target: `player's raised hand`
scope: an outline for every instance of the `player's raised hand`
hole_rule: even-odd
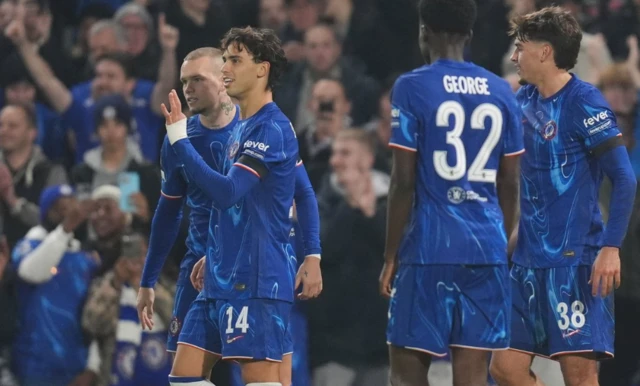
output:
[[[386,259],[381,272],[379,279],[379,290],[381,295],[386,298],[391,298],[393,282],[397,267],[397,263],[395,257]]]
[[[614,247],[603,247],[600,251],[592,267],[591,277],[589,282],[592,286],[592,295],[597,296],[599,292],[601,297],[606,297],[615,289],[619,288],[621,282],[620,271],[620,266],[619,249]]]
[[[194,266],[190,278],[191,282],[195,289],[202,292],[204,285],[204,279],[205,257],[202,257]]]
[[[171,110],[169,111],[164,103],[162,103],[161,108],[164,116],[166,120],[166,124],[170,125],[177,122],[187,118],[182,111],[182,106],[176,91],[173,89],[168,95],[169,104]]]
[[[300,300],[307,300],[319,296],[323,288],[323,284],[320,263],[320,258],[313,256],[307,256],[301,265],[296,276],[295,289],[297,290],[302,283],[302,292],[297,295]]]
[[[155,297],[155,292],[153,288],[148,288],[140,287],[138,292],[137,303],[137,310],[139,319],[143,329],[143,331],[146,327],[150,331],[153,327],[154,323],[153,321],[154,309],[153,309]]]

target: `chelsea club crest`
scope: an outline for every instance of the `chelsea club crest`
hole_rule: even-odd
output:
[[[235,142],[229,147],[228,158],[231,160],[233,160],[236,155],[239,148],[239,142]]]
[[[169,328],[169,332],[170,332],[172,336],[177,336],[177,335],[180,331],[181,324],[177,317],[175,315],[171,321]]]
[[[541,134],[544,139],[548,141],[552,139],[556,136],[557,132],[557,125],[555,121],[551,120],[544,125],[541,131]]]

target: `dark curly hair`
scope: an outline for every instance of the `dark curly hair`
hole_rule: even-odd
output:
[[[538,11],[524,15],[514,17],[511,21],[511,26],[509,35],[523,42],[529,41],[546,42],[553,46],[555,64],[559,69],[570,70],[575,66],[579,52],[582,35],[581,27],[577,21],[568,11],[556,6],[542,8]]]
[[[287,60],[280,40],[273,30],[269,29],[246,27],[244,28],[233,28],[226,33],[221,42],[221,50],[225,52],[230,45],[234,45],[237,50],[242,51],[244,48],[252,56],[255,63],[268,62],[270,65],[267,88],[272,90],[277,85],[287,66]]]
[[[461,35],[467,35],[471,33],[477,16],[477,6],[475,0],[421,0],[419,4],[419,13],[421,21],[434,33],[447,33]]]

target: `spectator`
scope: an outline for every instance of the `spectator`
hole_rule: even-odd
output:
[[[392,153],[388,145],[391,134],[391,114],[392,110],[391,101],[391,92],[397,75],[393,75],[385,82],[382,94],[379,99],[377,119],[369,123],[367,129],[373,130],[376,135],[376,161],[374,165],[375,169],[382,171],[386,173],[390,173],[392,164]]]
[[[89,81],[95,77],[95,69],[98,59],[105,55],[121,53],[125,53],[127,48],[127,42],[125,33],[122,27],[113,21],[108,19],[95,22],[89,29],[87,39],[88,53],[87,60],[82,71],[83,76],[82,81]]]
[[[283,81],[281,86],[275,90],[275,101],[286,115],[293,121],[295,129],[299,130],[310,124],[313,119],[313,113],[310,109],[309,100],[311,98],[313,85],[319,79],[328,77],[338,79],[344,85],[348,98],[352,103],[351,115],[354,125],[361,125],[372,119],[375,114],[379,92],[377,83],[372,79],[361,73],[362,71],[353,65],[349,58],[341,57],[341,46],[338,36],[330,24],[323,23],[310,28],[305,35],[305,62],[294,65]]]
[[[102,185],[92,191],[91,198],[95,203],[94,207],[89,220],[89,227],[92,235],[86,247],[87,250],[95,250],[101,258],[101,267],[97,275],[101,276],[113,268],[116,261],[121,255],[122,247],[121,241],[123,236],[127,230],[131,228],[132,219],[130,215],[122,211],[119,206],[121,192],[118,187],[110,185]]]
[[[39,223],[39,209],[37,204],[43,190],[49,186],[67,183],[67,177],[63,168],[50,162],[34,142],[37,136],[35,114],[32,108],[26,105],[9,105],[0,110],[0,185],[0,198],[2,202],[2,211],[7,216],[6,221],[12,225],[5,227],[5,232],[10,248],[14,246],[17,240],[23,237],[29,229]]]
[[[154,307],[154,327],[152,331],[143,331],[137,316],[136,307],[136,299],[147,249],[147,239],[139,234],[124,235],[122,254],[112,268],[105,275],[94,280],[91,286],[87,302],[82,314],[82,326],[99,344],[101,361],[99,386],[131,384],[138,386],[153,386],[166,384],[167,376],[171,367],[171,357],[166,351],[166,333],[171,319],[173,298],[162,278],[156,287]]]
[[[157,167],[142,160],[141,155],[134,143],[130,140],[128,135],[131,131],[131,108],[123,97],[117,94],[103,97],[97,101],[94,109],[96,130],[101,145],[85,153],[84,162],[77,165],[73,168],[71,175],[73,183],[78,186],[85,185],[90,192],[103,185],[118,185],[121,174],[126,172],[138,174],[140,191],[132,194],[130,198],[135,209],[133,213],[133,225],[144,229],[149,226],[153,211],[159,199],[160,191],[160,175]]]
[[[259,22],[259,27],[271,29],[279,33],[283,30],[287,22],[287,15],[284,0],[259,0],[259,12],[258,16]]]
[[[74,130],[76,142],[76,160],[80,161],[86,152],[98,144],[90,138],[94,127],[92,123],[94,101],[101,96],[111,93],[118,93],[124,96],[132,106],[141,148],[145,158],[155,162],[158,158],[161,138],[160,131],[163,124],[160,106],[176,82],[177,75],[175,49],[178,42],[178,33],[176,29],[167,25],[160,25],[158,34],[163,51],[157,83],[134,79],[131,69],[131,64],[128,59],[120,55],[113,54],[100,57],[95,66],[96,77],[91,81],[74,86],[72,90],[67,89],[51,72],[48,65],[33,48],[33,44],[26,39],[24,25],[20,20],[14,20],[5,32],[15,43],[32,76],[56,111],[63,115],[63,121]]]
[[[68,140],[60,119],[59,115],[53,111],[47,106],[37,101],[37,90],[33,81],[17,53],[11,55],[11,58],[5,59],[2,75],[2,85],[4,88],[4,102],[7,104],[16,104],[27,105],[34,109],[37,126],[37,136],[35,142],[40,148],[48,159],[54,162],[67,165],[71,160],[68,157],[69,148]]]
[[[161,50],[156,40],[153,39],[154,26],[150,13],[142,6],[135,3],[129,3],[118,9],[114,17],[114,21],[120,25],[126,33],[127,47],[127,52],[132,56],[134,65],[135,73],[137,77],[153,81],[157,80],[161,54]],[[161,15],[158,25],[165,24],[165,16]]]
[[[389,175],[373,170],[375,145],[370,133],[363,130],[344,130],[339,133],[334,142],[331,160],[332,171],[319,194],[323,256],[322,262],[324,286],[323,293],[308,310],[310,337],[310,359],[312,363],[314,386],[388,386],[388,363],[385,337],[388,302],[377,294],[377,279],[383,263],[386,216],[386,197],[389,186]]]
[[[11,349],[14,338],[17,332],[18,325],[17,302],[15,288],[15,274],[10,265],[10,251],[5,237],[0,235],[0,307],[3,311],[0,315],[0,385],[7,386],[18,386],[17,381],[11,370]]]
[[[64,50],[60,34],[52,33],[52,26],[53,18],[51,13],[49,0],[21,0],[13,2],[18,5],[16,5],[12,14],[10,26],[19,20],[23,28],[23,39],[29,42],[30,47],[46,60],[53,72],[65,85],[72,85],[76,79],[74,71],[69,71],[69,66],[70,58]],[[17,48],[15,44],[3,37],[0,40],[0,68],[4,67],[4,58],[8,58]]]
[[[78,18],[79,19],[77,31],[73,45],[70,49],[71,58],[74,64],[74,68],[79,70],[80,74],[85,75],[79,77],[80,82],[90,80],[93,76],[92,70],[93,66],[89,64],[88,58],[89,54],[89,36],[93,25],[100,21],[110,19],[113,15],[113,11],[109,6],[102,3],[93,3],[83,9]],[[94,46],[98,45],[94,41]]]
[[[179,29],[182,37],[177,47],[176,68],[181,64],[184,57],[190,52],[198,48],[211,46],[218,47],[225,32],[233,26],[225,3],[218,0],[176,0],[170,2],[166,11],[167,22]]]
[[[56,185],[44,190],[40,198],[41,224],[33,227],[15,248],[12,261],[19,279],[18,284],[20,328],[15,340],[13,356],[13,369],[22,386],[66,386],[72,383],[85,386],[91,385],[97,374],[96,349],[90,350],[80,325],[80,316],[92,276],[99,263],[92,254],[82,250],[80,242],[74,238],[74,231],[90,213],[92,203],[88,201],[78,202],[71,187],[67,185]]]
[[[329,161],[331,154],[331,146],[334,138],[341,131],[350,127],[351,121],[349,115],[351,108],[351,104],[347,97],[343,86],[339,81],[330,79],[321,79],[314,84],[309,105],[314,117],[313,121],[310,125],[303,129],[298,137],[299,145],[299,156],[303,161],[314,190],[318,191],[324,176],[329,171]]]
[[[303,43],[305,31],[317,24],[320,14],[320,9],[319,0],[286,0],[285,3],[288,20],[280,34],[285,54],[288,60],[292,63],[296,63],[304,60],[305,56],[304,47]]]

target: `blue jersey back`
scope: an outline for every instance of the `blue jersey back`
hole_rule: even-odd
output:
[[[392,89],[392,132],[390,146],[417,152],[416,184],[412,217],[399,252],[400,262],[408,264],[506,264],[506,239],[503,223],[503,217],[496,193],[496,178],[501,157],[523,153],[521,120],[512,91],[505,81],[486,70],[469,62],[439,60],[429,66],[424,66],[400,77]]]
[[[19,301],[20,329],[14,342],[13,359],[13,368],[19,378],[25,380],[41,380],[53,385],[66,385],[86,367],[88,355],[88,345],[81,326],[82,311],[93,275],[98,265],[88,253],[81,251],[69,251],[65,253],[57,267],[53,268],[54,273],[50,280],[44,283],[33,285],[19,280],[17,290]],[[12,258],[13,267],[17,270],[23,259],[41,243],[41,239],[27,239],[19,242],[15,247]]]
[[[295,170],[298,153],[298,145],[292,125],[275,103],[269,103],[248,119],[238,122],[229,139],[224,166],[225,175],[235,165],[253,170],[235,162],[242,156],[248,156],[261,162],[269,172],[256,186],[231,208],[220,212],[218,227],[210,227],[210,232],[207,267],[209,273],[205,278],[205,294],[207,298],[224,299],[238,299],[261,298],[293,301],[293,277],[290,265],[296,256],[289,242],[291,227],[289,215],[292,204],[295,185]]]
[[[195,263],[205,255],[211,217],[211,213],[215,208],[212,202],[200,188],[190,179],[177,155],[170,145],[166,137],[163,144],[161,156],[162,184],[162,194],[167,198],[183,198],[186,194],[186,202],[190,209],[189,220],[189,230],[186,242],[188,252],[181,263],[181,269],[186,269],[190,272]],[[223,128],[217,129],[209,129],[201,124],[199,115],[191,116],[187,122],[187,134],[193,146],[207,164],[216,171],[222,172],[223,166],[224,151],[233,127],[237,124],[239,113],[237,108],[236,115],[230,124]],[[213,217],[217,222],[217,216]]]
[[[610,138],[621,135],[617,127],[615,116],[597,88],[574,77],[556,94],[548,98],[542,98],[533,85],[522,86],[517,95],[517,100],[523,112],[523,116],[526,153],[521,163],[521,217],[519,225],[518,242],[512,261],[524,266],[539,268],[591,264],[602,242],[603,224],[598,204],[599,187],[603,173],[592,153],[593,149]]]

